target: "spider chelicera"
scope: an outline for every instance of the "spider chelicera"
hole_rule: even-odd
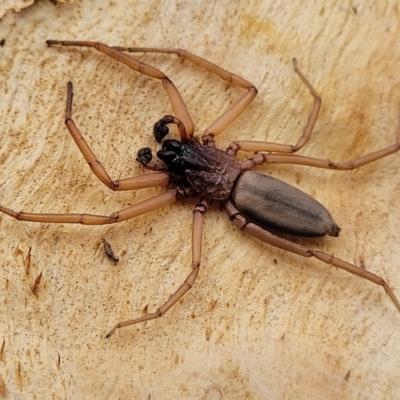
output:
[[[328,212],[320,203],[294,187],[272,177],[250,170],[256,165],[267,163],[286,163],[341,170],[353,169],[395,152],[400,148],[400,127],[393,145],[364,156],[343,162],[335,163],[329,160],[301,156],[293,154],[304,146],[310,138],[321,104],[321,98],[297,67],[297,61],[293,59],[294,70],[314,97],[314,103],[305,129],[295,145],[284,145],[276,143],[239,140],[231,143],[225,152],[216,148],[214,138],[239,117],[257,95],[257,89],[248,81],[213,64],[206,60],[184,50],[160,48],[136,48],[112,47],[99,43],[83,41],[65,41],[47,40],[48,45],[91,47],[113,58],[140,73],[160,80],[169,98],[174,114],[165,116],[154,125],[154,138],[163,145],[157,153],[157,158],[163,162],[153,162],[153,155],[149,148],[140,149],[137,154],[137,161],[153,173],[117,180],[112,180],[79,131],[72,118],[73,85],[68,81],[65,123],[77,145],[96,177],[109,188],[116,191],[162,186],[169,186],[165,192],[147,200],[106,216],[89,214],[55,214],[19,212],[0,206],[1,211],[19,220],[50,223],[78,223],[90,225],[110,224],[130,219],[174,202],[179,198],[200,197],[193,211],[192,246],[192,269],[182,285],[174,293],[157,311],[138,318],[118,323],[105,337],[110,337],[118,328],[161,317],[192,287],[198,275],[200,266],[204,215],[214,200],[221,201],[231,220],[242,230],[276,247],[307,257],[313,257],[382,286],[400,313],[400,304],[390,287],[382,278],[360,267],[318,250],[311,249],[288,240],[286,234],[300,236],[315,237],[327,235],[338,236],[340,229]],[[204,131],[200,142],[194,135],[194,126],[186,106],[177,89],[168,77],[158,69],[138,61],[123,52],[148,52],[174,54],[207,70],[230,83],[246,90],[242,97]],[[164,139],[168,134],[168,124],[176,124],[180,134],[180,141]],[[239,163],[234,158],[239,150],[256,152],[255,156]]]

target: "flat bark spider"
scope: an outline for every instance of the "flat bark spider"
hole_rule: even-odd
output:
[[[72,118],[72,106],[73,90],[72,83],[68,81],[65,123],[77,145],[96,177],[113,191],[129,190],[168,185],[168,190],[159,195],[107,216],[88,214],[52,214],[19,212],[0,206],[1,211],[19,220],[50,223],[78,223],[90,225],[110,224],[127,220],[187,197],[200,197],[193,211],[192,252],[192,270],[183,283],[175,292],[156,312],[134,319],[118,323],[105,336],[109,337],[119,328],[160,317],[172,307],[194,284],[200,268],[204,214],[214,200],[220,200],[232,221],[240,229],[276,247],[307,257],[313,257],[382,286],[400,313],[400,303],[386,282],[380,277],[360,267],[323,252],[302,246],[272,232],[302,236],[316,237],[325,235],[338,236],[340,229],[328,212],[320,203],[301,191],[281,181],[264,174],[250,171],[255,165],[267,163],[287,163],[341,170],[353,169],[395,152],[400,148],[400,127],[397,133],[395,143],[385,148],[352,160],[337,163],[327,160],[293,155],[309,141],[321,104],[321,98],[297,67],[297,61],[293,59],[294,70],[314,97],[314,104],[305,129],[295,145],[285,145],[274,143],[239,140],[230,144],[226,151],[218,150],[213,139],[238,118],[256,96],[258,90],[248,81],[184,50],[159,48],[138,48],[112,47],[99,43],[83,41],[65,41],[47,40],[48,45],[91,47],[109,56],[142,74],[161,80],[174,112],[174,116],[167,115],[154,125],[154,138],[162,144],[162,149],[156,153],[162,164],[153,162],[150,148],[139,149],[136,160],[144,167],[155,172],[140,176],[117,180],[112,180],[79,131]],[[148,52],[174,54],[211,72],[228,82],[246,90],[242,97],[204,131],[201,142],[193,136],[194,126],[186,106],[177,89],[167,76],[158,69],[134,59],[123,52]],[[163,140],[168,134],[168,124],[176,124],[180,134],[180,141],[167,139]],[[233,158],[239,150],[252,151],[257,155],[240,163]]]

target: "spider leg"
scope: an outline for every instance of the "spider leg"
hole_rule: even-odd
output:
[[[222,115],[207,128],[203,134],[203,142],[207,142],[220,133],[238,118],[245,109],[246,109],[257,94],[257,90],[254,85],[241,77],[222,68],[206,60],[187,51],[179,49],[163,48],[146,48],[124,47],[112,47],[121,51],[134,52],[174,54],[181,58],[207,70],[208,71],[218,76],[229,83],[240,87],[247,90],[245,94]]]
[[[88,144],[80,132],[72,118],[73,87],[72,82],[68,82],[67,87],[67,93],[66,110],[65,123],[71,135],[82,154],[89,165],[92,171],[98,179],[108,187],[114,191],[131,190],[159,186],[167,186],[169,179],[169,174],[165,172],[158,172],[153,174],[149,174],[117,180],[111,179],[109,175]]]
[[[360,277],[368,280],[378,285],[381,285],[400,313],[400,303],[385,280],[378,276],[364,269],[336,257],[320,251],[307,248],[284,238],[278,236],[264,229],[253,223],[247,223],[245,217],[241,215],[231,201],[228,200],[224,202],[224,206],[230,218],[239,229],[252,235],[261,240],[274,246],[308,258],[310,257],[314,257],[325,263],[347,271]]]
[[[261,141],[253,141],[239,140],[230,144],[227,150],[231,155],[235,156],[238,150],[251,151],[258,152],[262,151],[269,152],[294,153],[300,149],[309,141],[320,109],[322,100],[317,92],[308,80],[299,69],[297,65],[297,60],[293,57],[293,67],[295,72],[307,87],[314,98],[314,103],[305,128],[304,129],[302,134],[295,145],[285,145],[277,143]]]
[[[168,191],[122,210],[114,212],[108,216],[82,213],[80,214],[75,213],[63,214],[35,213],[17,212],[0,205],[0,211],[18,220],[25,221],[48,223],[78,223],[86,225],[100,225],[116,223],[130,219],[175,202],[177,197],[177,193],[176,190],[168,190]]]
[[[321,159],[296,155],[284,154],[258,154],[242,162],[241,167],[243,170],[250,169],[256,165],[267,163],[273,164],[276,163],[283,163],[305,165],[314,167],[341,170],[351,170],[379,159],[396,152],[400,149],[400,112],[399,115],[399,124],[394,144],[384,148],[357,158],[341,162],[334,162],[328,159]]]
[[[193,123],[186,106],[180,94],[175,86],[169,78],[161,71],[147,64],[143,63],[120,51],[117,48],[113,48],[101,43],[86,41],[69,41],[47,40],[46,42],[49,46],[56,45],[68,46],[87,47],[93,48],[124,64],[133,70],[150,77],[160,79],[165,90],[168,96],[175,115],[184,123],[189,138],[193,135],[194,129]]]
[[[203,224],[204,215],[212,202],[206,199],[201,199],[196,205],[193,214],[192,241],[192,270],[183,283],[161,307],[154,312],[135,319],[124,321],[117,324],[107,333],[106,338],[109,338],[118,329],[127,326],[147,321],[161,317],[163,315],[187,293],[192,287],[196,280],[200,268],[202,244],[203,228],[204,222]]]

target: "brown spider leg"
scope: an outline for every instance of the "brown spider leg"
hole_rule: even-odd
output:
[[[122,210],[113,213],[108,216],[83,213],[79,214],[75,213],[61,214],[37,213],[17,212],[0,205],[0,211],[20,221],[26,221],[48,223],[78,223],[86,225],[100,225],[116,223],[130,219],[141,215],[161,207],[172,204],[176,201],[177,195],[176,190],[168,190],[168,191]]]
[[[130,190],[167,185],[169,180],[169,174],[166,172],[158,172],[153,174],[149,174],[117,180],[111,179],[109,175],[88,144],[80,132],[72,118],[73,87],[72,82],[68,82],[67,87],[67,93],[66,110],[65,123],[73,139],[96,177],[109,188],[115,191]]]
[[[184,123],[187,132],[188,138],[192,137],[194,130],[194,126],[192,120],[185,104],[180,94],[175,86],[165,74],[156,68],[141,62],[122,52],[115,48],[113,48],[101,43],[86,41],[70,41],[48,40],[46,42],[49,46],[56,45],[68,46],[87,47],[93,48],[124,64],[130,68],[144,75],[161,80],[164,88],[167,93],[175,115]]]
[[[387,147],[354,159],[336,163],[328,159],[320,159],[296,155],[282,154],[259,154],[242,162],[241,166],[242,170],[250,169],[256,165],[261,164],[268,163],[272,164],[277,163],[283,163],[303,165],[338,170],[349,170],[357,168],[361,166],[379,159],[396,152],[400,149],[400,113],[399,116],[399,126],[396,135],[395,143]]]
[[[156,312],[134,319],[121,322],[117,324],[107,333],[106,338],[109,338],[118,329],[127,326],[147,321],[161,317],[163,315],[193,287],[199,272],[201,259],[201,256],[204,219],[204,215],[208,209],[212,202],[206,199],[201,199],[196,205],[193,214],[192,241],[192,270],[183,283],[172,295]]]
[[[251,151],[258,152],[262,151],[269,152],[294,153],[303,147],[310,139],[321,105],[322,100],[318,93],[304,75],[302,74],[297,65],[297,60],[293,57],[293,67],[295,72],[307,87],[314,98],[314,103],[305,128],[302,134],[295,145],[285,145],[277,143],[258,141],[253,141],[239,140],[230,144],[227,150],[229,154],[235,156],[238,150]]]
[[[241,215],[231,201],[229,200],[224,202],[224,206],[230,218],[239,229],[252,235],[261,240],[274,246],[307,258],[314,257],[325,263],[347,271],[383,287],[383,288],[400,313],[400,303],[387,283],[387,282],[380,277],[364,269],[331,255],[317,250],[309,249],[305,247],[278,236],[252,223],[247,223],[245,217]]]
[[[238,118],[242,112],[246,109],[257,94],[257,90],[254,85],[241,77],[222,68],[206,60],[187,51],[179,49],[161,48],[145,48],[123,47],[112,47],[121,51],[136,52],[174,54],[218,76],[229,83],[240,87],[248,91],[222,115],[205,130],[202,137],[204,144],[211,140],[214,136],[219,134]]]
[[[293,155],[288,155],[272,154],[268,155],[260,154],[250,159],[244,161],[241,166],[243,170],[246,169],[251,169],[254,165],[266,163],[272,164],[277,163],[282,164],[282,163],[302,165],[338,170],[351,170],[384,157],[398,151],[400,147],[400,143],[396,141],[396,143],[388,147],[368,154],[354,159],[336,163],[328,159],[322,159]]]

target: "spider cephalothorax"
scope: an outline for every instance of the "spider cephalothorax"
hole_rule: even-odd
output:
[[[193,137],[185,143],[176,140],[168,139],[162,143],[162,149],[157,152],[157,156],[163,163],[166,169],[171,175],[171,181],[179,185],[189,186],[193,192],[194,196],[199,195],[209,198],[211,200],[223,200],[228,199],[241,170],[240,165],[233,156],[224,151],[211,146],[200,144],[198,140]],[[151,151],[148,147],[138,150],[137,159],[144,167],[149,167]],[[159,136],[155,133],[156,138]],[[159,126],[158,122],[155,126]]]

